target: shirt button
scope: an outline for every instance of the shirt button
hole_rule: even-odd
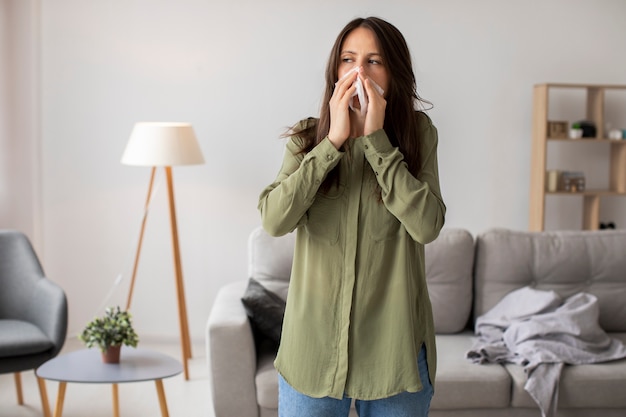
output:
[[[383,161],[382,158],[379,158],[378,161],[378,165],[382,165]]]
[[[369,149],[369,147],[366,143],[366,145],[364,145],[364,149],[367,150]]]
[[[328,154],[327,156],[327,160],[329,160],[329,161],[333,159],[332,155]]]
[[[376,171],[375,174],[377,176],[380,174]]]

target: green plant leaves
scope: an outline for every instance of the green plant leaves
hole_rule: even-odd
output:
[[[118,305],[117,307],[109,307],[105,309],[105,315],[97,318],[88,323],[82,332],[78,337],[89,348],[96,346],[104,353],[109,346],[119,346],[124,345],[133,347],[137,346],[139,339],[132,325],[130,312],[122,311]]]

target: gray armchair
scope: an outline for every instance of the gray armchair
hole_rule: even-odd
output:
[[[57,285],[46,278],[36,255],[27,237],[18,231],[0,230],[0,373],[14,373],[17,393],[18,404],[23,404],[20,372],[36,368],[59,353],[65,341],[67,329],[67,303],[64,291]],[[37,377],[44,416],[50,416],[50,410],[44,381]]]

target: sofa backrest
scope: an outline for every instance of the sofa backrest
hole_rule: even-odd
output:
[[[248,244],[248,275],[258,281],[269,290],[277,294],[286,300],[289,281],[291,273],[296,234],[295,232],[279,237],[270,236],[262,227],[258,227],[252,231],[249,237]]]
[[[477,236],[474,279],[475,292],[474,301],[474,317],[480,316],[495,306],[500,299],[510,292],[525,286],[530,286],[542,290],[553,290],[563,297],[568,297],[578,292],[586,292],[594,295],[598,298],[600,310],[600,325],[607,331],[621,332],[626,331],[626,230],[608,231],[594,231],[522,232],[499,229],[494,229]]]
[[[468,231],[461,229],[448,229],[444,228],[436,240],[425,246],[425,260],[426,278],[433,311],[436,333],[454,333],[464,330],[467,325],[471,314],[473,285],[474,239]]]
[[[435,329],[437,333],[454,333],[464,329],[470,317],[472,302],[472,272],[474,256],[474,241],[469,232],[461,229],[448,229],[444,228],[437,239],[425,247],[426,265],[426,277],[434,313]],[[293,257],[293,250],[295,243],[295,232],[277,238],[269,235],[260,227],[252,232],[248,240],[249,258],[249,276],[259,281],[262,285],[286,299]]]

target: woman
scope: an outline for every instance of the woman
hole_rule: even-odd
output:
[[[297,228],[296,244],[281,343],[275,364],[279,374],[279,417],[347,416],[352,398],[360,416],[427,416],[436,367],[435,340],[431,306],[425,280],[423,245],[435,239],[444,223],[445,207],[440,193],[436,152],[437,133],[428,116],[414,108],[419,103],[409,51],[402,34],[392,25],[378,18],[354,19],[340,33],[331,52],[326,71],[326,90],[319,119],[310,118],[299,123],[291,131],[282,167],[276,180],[261,193],[259,204],[263,226],[271,235],[283,235]]]

